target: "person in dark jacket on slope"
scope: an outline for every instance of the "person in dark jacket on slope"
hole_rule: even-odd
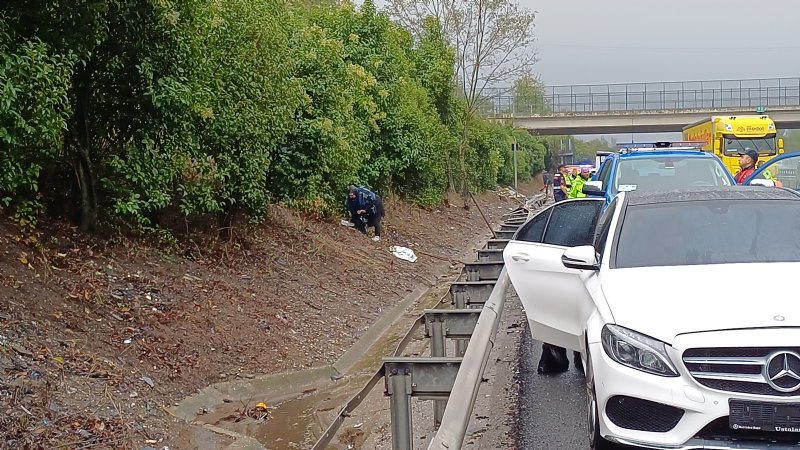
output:
[[[367,234],[367,227],[375,227],[375,232],[374,241],[380,241],[381,231],[382,231],[381,220],[384,214],[384,209],[382,199],[376,193],[365,187],[351,185],[348,190],[348,195],[346,201],[346,206],[350,214],[352,223],[354,224],[355,228],[364,234]]]

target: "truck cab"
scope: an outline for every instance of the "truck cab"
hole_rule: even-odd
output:
[[[739,154],[748,149],[756,149],[759,154],[759,163],[763,163],[777,155],[784,154],[783,139],[777,137],[777,130],[774,122],[768,115],[761,114],[757,115],[713,116],[684,127],[683,132],[683,138],[692,141],[704,141],[702,149],[713,153],[720,158],[731,173],[736,173],[739,169],[738,162]]]

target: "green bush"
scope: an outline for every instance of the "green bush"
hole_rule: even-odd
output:
[[[337,211],[348,183],[366,183],[385,194],[393,192],[426,207],[441,202],[447,189],[459,186],[458,149],[466,149],[468,183],[475,191],[513,182],[512,137],[519,142],[518,167],[521,181],[542,168],[545,149],[543,141],[510,127],[475,119],[470,125],[467,142],[462,142],[465,107],[453,83],[454,52],[431,18],[418,39],[377,11],[371,0],[357,8],[349,3],[308,5],[271,0],[191,0],[86,2],[82,0],[46,0],[29,5],[9,5],[0,18],[0,206],[28,225],[48,206],[51,214],[65,214],[91,230],[98,220],[151,231],[167,225],[177,212],[186,221],[218,219],[222,228],[231,228],[235,217],[262,220],[270,202],[278,201],[319,214]]]

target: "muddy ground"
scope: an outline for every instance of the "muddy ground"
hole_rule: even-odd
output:
[[[204,386],[217,382],[331,364],[393,304],[422,283],[435,284],[434,268],[446,264],[487,228],[477,209],[445,206],[427,212],[398,201],[388,201],[383,241],[374,242],[337,222],[314,221],[283,207],[273,207],[268,221],[237,244],[205,248],[178,246],[168,251],[134,240],[86,235],[63,223],[45,224],[37,233],[24,233],[7,223],[0,223],[0,448],[27,449],[93,449],[192,448],[190,431],[166,409]],[[489,220],[495,223],[516,203],[493,192],[477,197]],[[394,257],[387,249],[396,244],[417,250],[418,261],[412,264]],[[534,185],[521,186],[522,192],[533,193]],[[253,404],[242,410],[253,415]]]

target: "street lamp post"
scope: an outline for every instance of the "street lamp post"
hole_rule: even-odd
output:
[[[517,142],[515,137],[514,136],[513,149],[513,154],[514,176],[514,188],[518,193],[518,176],[517,153]]]

